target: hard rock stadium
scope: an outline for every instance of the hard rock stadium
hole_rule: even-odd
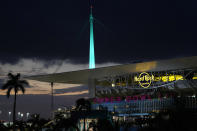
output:
[[[89,86],[89,98],[93,101],[93,109],[106,108],[110,111],[118,113],[118,116],[139,115],[145,115],[148,113],[156,112],[167,109],[172,109],[176,107],[180,107],[189,110],[196,110],[197,106],[196,94],[197,88],[197,56],[192,57],[178,58],[169,60],[151,61],[139,63],[98,68],[53,74],[34,76],[29,77],[29,79],[37,80],[47,82],[63,83],[82,84]]]
[[[89,63],[89,69],[81,70],[77,71],[58,73],[27,77],[29,79],[52,83],[61,83],[78,84],[87,85],[89,89],[89,98],[93,103],[93,109],[105,108],[109,111],[113,112],[119,117],[124,117],[132,115],[145,115],[148,113],[158,112],[162,110],[173,109],[179,107],[182,109],[191,110],[191,111],[196,110],[197,106],[196,94],[197,88],[197,56],[188,57],[163,60],[149,61],[129,64],[98,68],[95,68],[94,43],[93,22],[94,22],[93,11],[93,7],[91,4],[89,21],[90,23],[90,40]]]

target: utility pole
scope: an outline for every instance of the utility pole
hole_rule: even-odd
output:
[[[52,81],[51,84],[51,116],[53,119],[53,112],[54,102],[53,91],[53,87],[54,83]]]

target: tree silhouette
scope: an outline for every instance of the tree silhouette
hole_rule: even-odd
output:
[[[85,121],[87,113],[91,111],[91,102],[90,101],[83,98],[81,98],[77,100],[76,103],[76,111],[82,112],[83,114],[84,122],[83,127],[84,125],[83,130],[85,131],[86,130],[85,127]]]
[[[23,94],[25,93],[25,89],[24,86],[29,86],[29,83],[25,80],[20,80],[20,73],[18,73],[15,75],[14,75],[11,73],[8,74],[8,79],[6,83],[2,86],[2,90],[6,90],[7,88],[7,97],[9,98],[12,88],[14,91],[14,99],[13,114],[13,124],[15,124],[16,118],[16,114],[15,116],[16,112],[16,96],[19,90],[20,90],[24,93]]]
[[[36,130],[37,131],[41,130],[42,127],[45,127],[43,126],[49,122],[50,121],[43,118],[40,118],[40,114],[33,114],[29,117],[31,118],[26,122],[32,123],[30,127],[31,130]]]
[[[83,98],[81,98],[77,100],[76,103],[76,110],[80,111],[85,110],[86,111],[90,111],[91,109],[91,102],[90,101]]]

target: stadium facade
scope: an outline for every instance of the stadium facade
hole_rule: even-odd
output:
[[[165,60],[144,62],[131,64],[106,67],[76,71],[53,74],[34,76],[29,77],[29,79],[37,80],[47,82],[62,83],[83,84],[89,86],[89,96],[93,103],[93,108],[95,109],[106,108],[110,111],[114,112],[120,116],[125,116],[146,113],[158,112],[162,110],[171,109],[175,107],[179,107],[184,108],[190,110],[195,110],[197,107],[196,93],[197,85],[197,56],[180,58]]]

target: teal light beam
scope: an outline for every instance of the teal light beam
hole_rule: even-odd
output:
[[[94,69],[95,67],[95,61],[94,46],[94,40],[93,25],[94,19],[92,13],[92,7],[91,5],[90,18],[89,16],[90,26],[90,43],[89,58],[89,69]]]

